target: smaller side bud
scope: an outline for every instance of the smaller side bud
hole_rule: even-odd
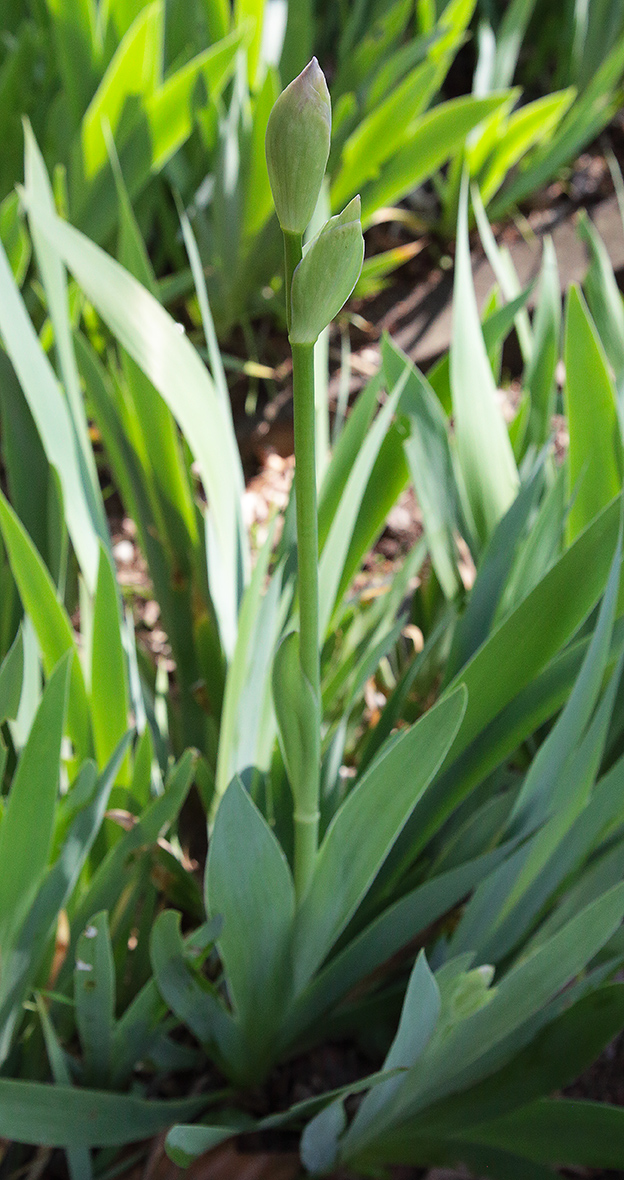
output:
[[[321,188],[329,154],[331,130],[331,104],[325,77],[314,57],[303,71],[286,88],[274,103],[268,122],[265,145],[268,171],[276,211],[281,228],[285,232],[302,234],[312,218]]]
[[[294,271],[292,285],[290,342],[296,344],[313,344],[323,329],[335,318],[354,289],[361,272],[364,254],[364,243],[360,218],[360,197],[356,196],[339,215],[330,218],[318,235],[306,246],[302,260]]]

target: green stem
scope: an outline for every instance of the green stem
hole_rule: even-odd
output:
[[[299,901],[305,895],[313,873],[318,845],[320,777],[320,678],[317,499],[316,488],[314,354],[313,345],[292,346],[295,452],[295,480],[297,523],[298,583],[300,627],[299,639],[301,671],[313,690],[315,708],[308,721],[317,755],[306,768],[305,780],[299,784],[294,813],[294,873],[296,894]],[[284,232],[286,323],[290,331],[292,275],[302,256],[302,235]]]
[[[300,660],[302,675],[307,678],[314,695],[315,707],[309,718],[311,748],[316,749],[316,758],[310,760],[304,779],[298,786],[294,817],[295,839],[295,890],[298,901],[306,894],[314,868],[318,843],[318,799],[321,781],[321,659],[318,647],[318,528],[316,502],[316,483],[314,377],[314,345],[293,345],[293,398],[295,406],[295,491],[297,511],[297,568],[298,602],[300,606]],[[284,232],[285,316],[290,331],[290,291],[293,286],[293,275],[302,255],[302,235]]]
[[[302,235],[283,231],[284,243],[285,271],[285,291],[286,313],[287,328],[290,332],[291,320],[291,295],[292,277],[295,269],[302,257]]]
[[[320,689],[317,495],[316,490],[315,443],[314,369],[313,345],[292,344],[293,374],[296,508],[297,530],[299,611],[300,615],[300,651],[302,670],[318,696]]]
[[[315,705],[314,715],[309,720],[319,749],[321,711],[320,700],[319,599],[318,572],[318,533],[315,446],[314,345],[292,344],[293,372],[296,513],[297,527],[298,583],[300,632],[299,637],[301,670],[313,690]],[[295,885],[298,898],[303,897],[313,872],[318,842],[320,775],[320,752],[308,767],[305,780],[301,785],[294,816],[295,840]]]

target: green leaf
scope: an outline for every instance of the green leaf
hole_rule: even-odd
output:
[[[446,1087],[453,1056],[466,1068],[477,1061],[506,1036],[543,1007],[547,1001],[580,972],[619,926],[624,904],[624,885],[619,884],[588,906],[545,943],[514,965],[503,978],[487,1005],[457,1026],[447,1046],[440,1045],[439,1063],[431,1065],[431,1092],[435,1093],[437,1077],[442,1087]]]
[[[151,382],[127,353],[122,351],[122,367],[126,382],[125,397],[129,410],[133,402],[136,413],[133,422],[139,447],[143,443],[145,450],[143,461],[146,478],[153,479],[156,507],[162,514],[161,532],[182,572],[186,569],[192,550],[198,546],[198,530],[196,513],[175,419]],[[138,226],[117,158],[111,142],[111,164],[114,173],[119,210],[119,227],[118,260],[152,295],[157,296],[157,285],[149,257]]]
[[[350,551],[356,536],[356,530],[365,495],[406,382],[408,375],[405,370],[397,385],[392,390],[386,402],[363,441],[347,479],[322,549],[319,566],[319,623],[321,637],[326,636],[336,606],[340,599],[345,570],[348,566]]]
[[[200,1156],[216,1147],[221,1143],[239,1134],[242,1128],[235,1125],[214,1125],[199,1124],[174,1126],[168,1133],[166,1140],[166,1150],[169,1158],[180,1167],[185,1168]]]
[[[24,659],[22,631],[21,627],[9,651],[0,665],[0,724],[4,724],[7,719],[15,720],[19,706],[22,686]]]
[[[622,447],[615,395],[604,352],[579,287],[571,285],[568,295],[565,334],[565,359],[566,371],[565,404],[570,440],[567,458],[568,496],[574,497],[567,522],[567,542],[574,540],[582,530],[622,488]]]
[[[88,424],[73,347],[68,301],[67,278],[64,268],[56,252],[32,224],[30,228],[38,267],[44,287],[48,311],[54,330],[55,348],[69,412],[77,444],[77,456],[92,517],[97,524],[99,535],[108,545],[108,532],[94,455],[89,436]],[[55,211],[54,197],[44,162],[30,125],[25,125],[25,184],[32,197],[53,215]]]
[[[10,1141],[54,1147],[102,1147],[119,1146],[151,1138],[177,1121],[199,1114],[206,1105],[206,1096],[170,1101],[146,1100],[133,1094],[116,1095],[101,1091],[0,1078],[0,1135]]]
[[[366,299],[371,298],[389,286],[387,279],[391,274],[421,252],[422,242],[418,240],[413,240],[373,255],[364,261],[361,273],[354,291],[354,299]]]
[[[137,742],[134,753],[134,762],[130,787],[130,794],[137,804],[141,811],[148,805],[154,793],[152,776],[154,759],[154,744],[150,727],[147,723]]]
[[[512,445],[513,454],[517,464],[520,464],[526,449],[527,433],[530,411],[530,396],[528,391],[524,391],[517,408],[516,414],[508,429],[510,441]]]
[[[484,204],[488,204],[503,182],[510,171],[526,154],[535,143],[541,143],[550,138],[576,97],[576,90],[571,87],[560,92],[546,95],[522,106],[509,117],[504,132],[497,141],[485,164],[478,170],[479,186]]]
[[[13,508],[41,555],[49,564],[50,572],[54,564],[53,581],[57,580],[60,564],[54,561],[50,528],[53,505],[60,507],[62,497],[58,493],[58,477],[48,463],[35,422],[12,365],[4,351],[0,355],[0,406],[2,418],[2,452],[6,475],[7,494]],[[46,506],[46,511],[42,512],[42,505]],[[61,531],[65,532],[64,520]]]
[[[490,312],[483,321],[482,328],[484,341],[488,354],[497,349],[506,338],[518,316],[525,306],[533,288],[529,285],[514,299]],[[427,379],[440,402],[444,413],[449,417],[452,412],[452,398],[450,384],[450,355],[448,351],[427,373]]]
[[[61,1046],[44,1002],[38,993],[35,998],[45,1040],[47,1053],[55,1083],[68,1087],[72,1085],[70,1072]],[[89,1149],[82,1147],[68,1149],[67,1158],[70,1180],[92,1180],[92,1170]]]
[[[181,228],[195,286],[206,342],[212,378],[219,393],[226,404],[229,400],[229,392],[209,301],[205,275],[200,253],[190,221],[183,207],[179,207],[179,212]]]
[[[2,494],[0,492],[0,526],[15,579],[22,602],[32,621],[41,649],[46,675],[50,674],[63,655],[72,651],[68,722],[71,736],[79,756],[84,757],[90,753],[90,724],[86,690],[73,631],[65,609],[58,599],[56,589],[45,565],[21,523]]]
[[[164,28],[164,6],[162,0],[155,0],[143,7],[121,41],[84,115],[81,125],[81,141],[85,177],[88,181],[97,174],[107,161],[106,128],[115,136],[125,110],[135,104],[139,106],[157,87],[161,76]]]
[[[319,504],[319,544],[322,549],[341,501],[350,472],[360,451],[373,418],[382,384],[382,374],[380,370],[366,385],[357,398],[334,447],[321,486]]]
[[[7,352],[23,390],[49,462],[57,471],[61,482],[67,527],[87,586],[92,592],[95,587],[99,554],[98,524],[91,514],[88,495],[81,468],[77,444],[68,410],[49,361],[41,346],[12,275],[3,247],[0,242],[0,332]]]
[[[273,204],[266,163],[265,148],[266,131],[270,112],[280,92],[279,76],[275,68],[268,67],[263,84],[254,97],[252,112],[253,123],[249,147],[249,175],[246,185],[243,221],[243,236],[246,241],[253,242],[260,233],[273,212]]]
[[[295,991],[301,991],[328,953],[366,893],[418,800],[433,778],[455,737],[466,708],[466,693],[460,688],[432,708],[413,726],[389,741],[335,814],[319,851],[311,885],[297,914],[294,951]]]
[[[424,951],[421,951],[412,970],[403,1005],[398,1029],[383,1066],[388,1070],[399,1067],[409,1069],[421,1056],[434,1033],[440,1017],[442,1002],[440,989],[428,966]],[[391,1104],[405,1077],[400,1074],[369,1092],[362,1103],[341,1145],[341,1152],[348,1157],[351,1151],[351,1144],[374,1128],[381,1111],[391,1109]]]
[[[114,779],[124,753],[128,738],[126,738],[97,782],[93,801],[82,808],[72,823],[57,860],[45,878],[15,942],[14,950],[10,957],[3,960],[0,987],[0,1062],[4,1062],[11,1046],[15,1029],[23,1014],[22,1006],[28,987],[33,984],[45,955],[49,937],[56,923],[59,911],[64,907],[75,886],[102,823]]]
[[[208,498],[214,569],[210,587],[219,619],[224,646],[231,655],[236,632],[236,617],[248,565],[248,545],[242,522],[240,502],[243,488],[242,470],[231,418],[198,355],[172,319],[148,291],[112,259],[75,229],[57,218],[50,218],[38,207],[32,211],[43,232],[49,237],[111,330],[167,402],[194,454]]]
[[[376,210],[383,206],[394,204],[436,172],[441,165],[461,148],[467,134],[487,116],[508,100],[507,92],[482,99],[469,96],[442,103],[416,121],[412,134],[391,160],[386,162],[379,178],[367,184],[362,193],[362,220],[364,228],[368,227]]]
[[[220,722],[214,809],[236,773],[241,773],[250,765],[263,770],[260,744],[265,751],[272,747],[275,735],[275,726],[266,713],[273,708],[267,699],[270,695],[270,666],[275,644],[279,635],[286,603],[280,600],[281,574],[275,570],[263,597],[267,573],[273,550],[274,529],[271,525],[241,603],[235,651],[228,670]]]
[[[495,616],[497,607],[504,590],[521,535],[524,531],[541,489],[542,481],[542,463],[538,463],[530,479],[521,488],[517,496],[489,539],[479,562],[477,577],[471,592],[467,607],[459,621],[453,637],[453,642],[445,676],[450,680],[462,668],[488,638]]]
[[[425,1052],[405,1078],[391,1110],[381,1116],[373,1128],[369,1128],[356,1147],[359,1152],[378,1137],[412,1119],[416,1113],[457,1088],[457,1063],[461,1061],[462,1081],[466,1084],[479,1080],[487,1073],[488,1053],[542,1009],[554,995],[579,973],[619,926],[624,908],[624,885],[620,884],[584,910],[543,946],[511,969],[497,986],[485,994],[489,997],[475,1012],[457,1020],[442,1033],[435,1034]]]
[[[464,1133],[466,1140],[494,1147],[522,1152],[528,1159],[538,1162],[596,1168],[624,1168],[624,1111],[621,1107],[595,1102],[556,1100],[540,1100],[489,1124],[485,1124]]]
[[[272,682],[274,704],[280,736],[285,765],[295,802],[295,810],[311,765],[318,766],[320,762],[320,735],[316,727],[311,729],[310,718],[314,718],[318,712],[312,688],[301,668],[299,650],[299,632],[291,632],[280,644],[274,657]]]
[[[323,1108],[305,1128],[300,1143],[300,1155],[307,1172],[315,1175],[327,1173],[334,1170],[338,1152],[338,1140],[345,1130],[347,1122],[347,1118],[342,1099],[338,1099]]]
[[[219,940],[219,949],[226,975],[228,989],[237,1020],[244,1031],[246,1060],[235,1065],[236,1073],[249,1080],[262,1073],[271,1062],[275,1046],[275,1033],[282,1019],[284,1006],[291,987],[288,967],[292,924],[295,904],[292,876],[281,847],[239,780],[235,777],[224,796],[218,810],[210,843],[206,879],[207,907],[212,917],[222,916],[223,928]]]
[[[512,82],[524,36],[535,7],[536,0],[511,0],[504,12],[496,32],[496,47],[492,83],[495,87],[508,86]]]
[[[592,638],[575,685],[563,711],[533,760],[515,804],[512,816],[512,822],[526,814],[527,809],[533,811],[537,800],[540,818],[545,799],[555,799],[555,785],[559,778],[565,778],[564,767],[568,757],[578,743],[589,724],[600,693],[610,653],[612,634],[616,613],[622,561],[622,536],[620,532],[607,585]]]
[[[96,17],[95,3],[91,0],[45,0],[52,19],[51,24],[59,62],[63,88],[67,97],[72,122],[77,126],[88,103],[96,83],[97,76],[95,59]]]
[[[424,1051],[434,1032],[440,1015],[441,1005],[440,990],[427,962],[425,953],[421,950],[411,972],[403,1004],[398,1028],[383,1065],[383,1070],[406,1069],[411,1067]],[[369,1091],[357,1112],[350,1129],[356,1138],[361,1130],[374,1123],[378,1111],[391,1104],[403,1078],[400,1074]]]
[[[27,272],[31,254],[30,240],[24,222],[24,218],[20,208],[19,197],[16,192],[11,192],[0,204],[0,238],[6,251],[17,285],[21,287]]]
[[[571,1084],[591,1065],[602,1050],[624,1026],[624,985],[609,983],[585,995],[543,1028],[526,1048],[513,1058],[500,1070],[476,1086],[441,1101],[413,1120],[414,1131],[419,1128],[443,1136],[459,1136],[481,1122],[489,1122],[526,1103],[550,1094]]]
[[[186,1167],[196,1158],[225,1139],[247,1132],[276,1130],[298,1124],[335,1100],[344,1098],[361,1093],[389,1080],[389,1071],[382,1070],[357,1081],[325,1093],[297,1102],[287,1110],[266,1117],[255,1123],[246,1116],[239,1116],[240,1122],[231,1121],[229,1126],[204,1123],[173,1127],[167,1136],[166,1145],[167,1154],[182,1167]]]
[[[92,917],[77,941],[74,975],[74,995],[77,1026],[83,1053],[84,1082],[95,1087],[106,1088],[110,1078],[115,1002],[115,972],[112,947],[109,930],[107,912],[102,912]]]
[[[604,589],[612,563],[619,527],[620,503],[614,500],[578,538],[535,588],[498,627],[457,677],[469,690],[469,705],[453,751],[454,756],[477,736],[489,721],[524,688],[531,682],[571,637],[595,605]]]
[[[577,873],[560,897],[556,905],[531,938],[530,947],[535,948],[545,941],[571,917],[603,893],[622,877],[621,863],[624,854],[620,842],[609,847],[608,837],[620,820],[620,807],[615,804],[613,792],[619,789],[623,767],[620,760],[597,784],[587,805],[580,813],[560,844],[551,869],[549,885],[554,888],[570,874]]]
[[[133,199],[142,191],[151,176],[159,172],[188,138],[193,130],[196,111],[217,100],[234,70],[239,49],[244,46],[247,30],[235,32],[202,52],[171,75],[140,104],[130,103],[127,116],[121,120],[116,141],[116,146],[129,193]],[[72,155],[70,173],[70,207],[72,218],[90,236],[102,242],[113,231],[117,217],[117,203],[113,173],[109,166],[104,166],[91,181],[85,179],[81,144],[76,142]]]
[[[215,990],[194,970],[180,932],[180,915],[170,909],[160,914],[153,928],[150,944],[150,955],[156,983],[160,994],[177,1017],[217,1061],[226,1069],[235,1053],[238,1042],[237,1030],[232,1018],[220,1001]],[[220,923],[213,921],[214,940],[218,935]]]
[[[470,190],[474,213],[482,244],[500,290],[506,300],[514,300],[520,293],[520,285],[513,259],[509,250],[505,245],[499,246],[487,216],[478,186],[472,183]],[[524,362],[528,362],[531,356],[533,347],[533,335],[527,310],[523,308],[518,313],[514,321],[519,344]],[[457,197],[459,202],[462,194]]]
[[[410,3],[405,0],[400,0],[385,11],[379,6],[367,13],[363,8],[353,8],[343,23],[338,50],[339,69],[334,84],[335,93],[341,96],[346,91],[361,91],[375,74],[377,67],[382,63],[397,41],[401,41],[406,31],[410,17]]]
[[[618,667],[587,731],[550,781],[542,781],[542,792],[533,803],[525,829],[543,822],[535,834],[505,865],[481,886],[468,906],[452,941],[455,951],[466,945],[476,949],[481,957],[498,962],[525,939],[536,919],[544,910],[568,875],[578,871],[578,861],[573,860],[574,842],[565,841],[577,819],[584,815],[603,752],[605,737],[619,675]],[[615,882],[609,879],[599,893],[603,892]],[[538,931],[537,942],[543,941],[543,927]],[[595,892],[581,904],[586,904],[597,896]]]
[[[377,178],[387,160],[396,153],[410,137],[418,117],[429,100],[437,72],[436,64],[426,60],[408,74],[358,125],[343,146],[339,170],[332,184],[332,204],[334,208],[340,207],[364,186],[368,180]]]
[[[454,292],[453,337],[450,360],[456,447],[468,499],[479,536],[485,542],[516,496],[519,484],[518,475],[507,431],[497,399],[495,386],[481,331],[472,278],[468,234],[468,179],[465,173],[462,183],[458,227]],[[487,463],[482,462],[487,453]]]
[[[249,87],[253,90],[256,83],[256,78],[262,64],[261,55],[263,44],[263,25],[265,17],[265,6],[266,0],[234,0],[234,21],[235,27],[241,27],[247,23],[252,25],[252,34],[248,50],[247,66]]]
[[[590,257],[590,265],[583,282],[583,286],[589,307],[606,353],[614,372],[619,396],[624,370],[624,308],[621,296],[606,247],[592,223],[582,209],[578,224],[579,234],[587,246]]]
[[[422,849],[432,834],[461,801],[543,724],[562,708],[569,696],[588,645],[587,640],[581,640],[566,649],[541,671],[491,720],[461,754],[442,772],[416,810],[397,846],[395,872],[405,857],[411,865],[416,849]]]
[[[91,712],[96,756],[99,764],[104,766],[128,728],[128,691],[117,586],[109,556],[102,546],[100,554],[100,563],[94,608],[91,647]],[[128,786],[130,777],[130,763],[127,757],[119,777],[120,786]]]
[[[560,466],[549,490],[543,498],[531,525],[528,535],[521,542],[496,615],[497,623],[513,610],[541,580],[552,566],[563,548],[563,537],[567,508],[565,500],[565,470]]]
[[[195,635],[194,630],[195,606],[191,607],[194,590],[190,577],[179,577],[181,569],[187,570],[192,547],[188,543],[182,555],[178,556],[187,533],[179,517],[175,545],[169,545],[170,532],[164,528],[152,486],[149,465],[144,463],[140,441],[133,437],[125,413],[129,400],[110,379],[93,349],[80,334],[76,339],[81,366],[89,396],[124,505],[137,524],[140,545],[147,559],[157,601],[176,661],[182,697],[180,704],[183,724],[188,723],[190,745],[195,739],[199,706],[191,694],[191,686],[196,684],[200,674],[196,661]],[[202,669],[213,700],[220,702],[222,691],[222,662],[213,619],[204,617],[200,621],[200,627],[206,625],[213,642],[211,655]],[[139,723],[144,712],[138,675],[130,679],[130,689],[135,685],[132,706]],[[197,556],[200,571],[204,563],[201,542]],[[158,416],[150,417],[150,431],[157,428]]]
[[[295,5],[289,4],[283,49],[279,64],[281,77],[285,83],[289,82],[305,65],[312,55],[314,44],[314,5],[313,0],[303,0]]]
[[[119,226],[117,248],[117,260],[156,298],[158,294],[158,286],[151,261],[133,208],[131,199],[126,186],[114,142],[111,138],[107,138],[107,147],[115,182],[119,214]]]
[[[0,861],[2,868],[0,879],[0,944],[4,960],[12,940],[32,903],[48,863],[52,840],[59,779],[61,749],[69,676],[69,657],[65,657],[51,675],[15,773],[0,827]]]
[[[402,396],[401,408],[410,420],[410,433],[404,444],[412,479],[423,518],[423,523],[432,562],[438,579],[447,598],[453,598],[460,585],[456,565],[456,548],[454,533],[459,531],[459,508],[447,431],[447,423],[439,402],[426,379],[390,339],[385,337],[382,345],[383,367],[389,389],[398,385],[404,370],[409,374]]]
[[[198,54],[169,77],[164,83],[146,102],[145,109],[152,147],[151,171],[156,172],[162,169],[193,131],[196,107],[216,103],[234,72],[238,55],[248,44],[250,29],[249,24],[243,25]],[[131,136],[126,147],[132,146],[135,141]],[[203,93],[205,101],[198,103],[198,97]],[[129,185],[132,194],[134,187],[130,176]],[[124,154],[124,165],[128,154],[127,150]]]
[[[443,1141],[439,1137],[413,1131],[409,1123],[380,1137],[373,1145],[369,1145],[354,1163],[362,1170],[380,1166],[386,1167],[391,1163],[397,1165],[447,1165],[456,1172],[458,1167],[470,1167],[473,1176],[489,1175],[499,1180],[553,1180],[554,1173],[552,1169],[530,1162],[527,1158],[491,1147],[484,1148],[458,1139]]]
[[[510,848],[506,845],[428,880],[386,908],[338,952],[310,983],[293,1005],[287,1021],[288,1037],[294,1040],[297,1034],[310,1027],[357,984],[387,962],[414,938],[415,933],[423,931],[452,909],[506,856]]]
[[[624,43],[620,38],[595,73],[589,84],[578,97],[552,139],[538,146],[503,189],[492,205],[491,212],[492,219],[497,221],[506,210],[523,200],[528,194],[539,190],[566,164],[577,157],[585,145],[591,142],[608,122],[621,103],[618,87],[624,65]]]
[[[165,792],[150,803],[137,823],[119,839],[99,864],[73,915],[73,929],[80,930],[86,926],[92,914],[105,909],[110,912],[116,904],[120,894],[137,859],[137,852],[155,843],[176,818],[190,789],[194,766],[194,753],[189,749],[172,769],[165,786]],[[73,936],[68,949],[68,958],[74,954],[75,939]],[[62,984],[64,978],[63,973],[59,976],[58,987]],[[125,752],[125,743],[121,750]]]
[[[556,256],[552,238],[548,235],[544,241],[542,266],[540,277],[540,292],[533,323],[533,348],[531,358],[524,377],[525,384],[530,393],[530,410],[527,431],[528,440],[536,447],[544,446],[551,433],[556,397],[555,373],[559,358],[561,319],[561,289]]]
[[[163,1035],[163,1020],[166,1015],[167,1006],[160,993],[155,979],[151,978],[140,990],[117,1021],[114,1030],[111,1057],[111,1089],[124,1089],[130,1081],[137,1062],[151,1060],[156,1045]]]

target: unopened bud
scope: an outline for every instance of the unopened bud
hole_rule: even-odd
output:
[[[312,218],[321,188],[329,154],[331,129],[331,102],[324,75],[314,57],[301,73],[286,88],[278,98],[270,114],[266,136],[266,157],[270,182],[279,223],[283,231],[302,234]]]
[[[294,271],[292,285],[290,342],[297,344],[313,344],[321,332],[337,315],[352,292],[360,275],[364,254],[364,245],[360,217],[360,197],[356,196],[340,214],[330,218],[318,235],[306,248],[302,260]]]

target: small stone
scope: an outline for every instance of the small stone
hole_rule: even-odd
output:
[[[113,555],[115,560],[123,564],[128,564],[133,560],[134,554],[134,547],[131,541],[127,539],[122,539],[115,544],[113,548]]]

